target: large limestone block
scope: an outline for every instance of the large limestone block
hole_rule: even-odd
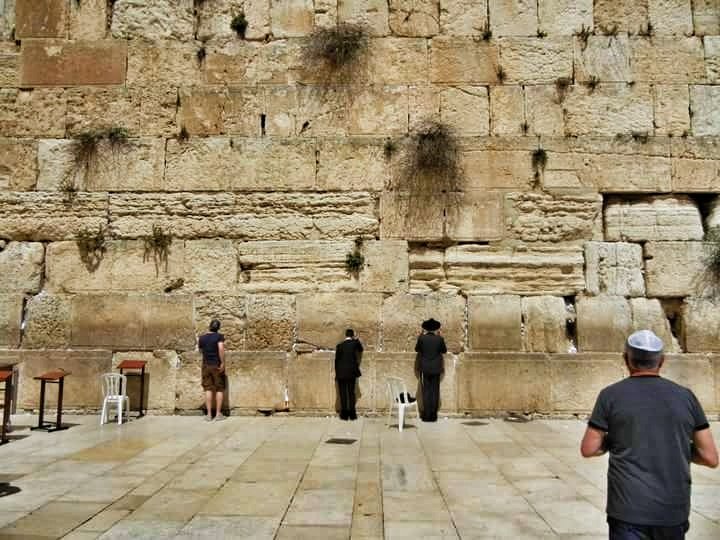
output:
[[[524,325],[524,350],[531,352],[542,352],[561,353],[568,352],[571,343],[568,337],[567,328],[568,311],[564,299],[560,297],[550,296],[539,296],[522,298],[522,318]]]
[[[655,119],[656,135],[680,136],[689,133],[691,127],[689,109],[689,93],[687,85],[657,85],[654,87],[655,95]]]
[[[649,22],[652,26],[654,32],[661,35],[669,35],[688,36],[693,34],[692,8],[693,0],[648,0],[648,8]]]
[[[195,329],[198,336],[208,332],[209,324],[214,318],[221,322],[220,331],[225,338],[225,346],[227,350],[241,350],[245,348],[245,338],[247,326],[247,296],[228,293],[223,294],[217,293],[202,293],[194,295],[194,315]]]
[[[152,352],[140,351],[116,352],[113,356],[112,363],[113,371],[117,371],[117,365],[126,360],[141,360],[147,362],[145,368],[144,405],[149,411],[171,413],[175,412],[176,390],[176,377],[180,363],[180,359],[176,352],[167,350],[157,350]],[[140,380],[136,377],[128,377],[127,395],[129,396],[131,410],[139,410]]]
[[[633,34],[647,27],[648,17],[648,0],[595,0],[594,5],[594,15],[595,27],[600,29],[603,33],[626,32]]]
[[[247,323],[245,335],[245,349],[252,351],[260,350],[283,351],[288,351],[292,349],[296,325],[296,317],[295,296],[286,294],[266,295],[258,294],[248,296],[247,303]]]
[[[523,125],[525,121],[523,87],[519,86],[494,86],[490,87],[490,127],[492,135],[498,136],[519,135],[523,134]]]
[[[212,40],[220,41],[231,40],[236,40],[237,33],[231,28],[231,23],[234,17],[242,12],[248,24],[244,36],[246,40],[252,40],[263,39],[270,34],[270,11],[271,3],[267,1],[249,0],[215,0],[211,2],[202,2],[196,9],[198,18],[197,35],[198,39],[206,42]]]
[[[286,385],[286,352],[254,352],[233,352],[228,354],[226,358],[227,392],[227,400],[231,408],[249,409],[254,411],[260,408],[271,408],[284,403],[284,392]]]
[[[496,44],[490,42],[468,38],[435,37],[430,44],[430,81],[436,83],[495,83],[497,79],[497,68],[499,61],[499,52]]]
[[[176,86],[202,83],[202,73],[198,66],[197,54],[200,46],[194,42],[181,42],[167,41],[158,47],[156,43],[143,40],[130,40],[128,46],[127,85],[135,86],[169,85]]]
[[[650,299],[646,298],[634,298],[630,300],[632,310],[633,326],[633,331],[648,329],[654,332],[657,336],[661,338],[664,344],[664,350],[667,352],[680,352],[681,350],[677,339],[673,335],[668,318],[659,300],[654,298]]]
[[[698,136],[713,136],[720,135],[720,86],[710,85],[692,85],[690,88],[690,94],[692,129],[693,135]]]
[[[545,354],[535,353],[463,353],[460,358],[457,368],[457,381],[458,411],[520,411],[524,412],[549,411],[551,406],[550,364]]]
[[[312,32],[314,20],[314,11],[313,0],[271,0],[270,15],[272,36],[279,38],[296,37],[306,35]]]
[[[418,39],[389,37],[371,39],[366,56],[368,79],[376,84],[395,84],[426,83],[428,79],[428,42],[424,39]]]
[[[648,296],[655,297],[682,297],[695,294],[702,291],[702,276],[704,269],[704,247],[702,242],[649,242],[644,247],[646,291]]]
[[[347,254],[353,251],[355,244],[351,241],[315,241],[294,240],[290,241],[262,241],[242,242],[237,245],[237,258],[240,287],[246,291],[287,293],[319,290],[330,291],[354,291],[358,289],[357,282],[346,270],[345,261]]]
[[[693,24],[696,35],[703,36],[720,34],[720,12],[718,0],[693,0]]]
[[[686,299],[682,312],[682,325],[685,337],[685,347],[688,352],[720,351],[720,311],[717,304],[712,299],[692,297]]]
[[[612,83],[614,84],[602,84],[593,91],[589,88],[574,86],[565,99],[565,105],[567,112],[565,116],[567,132],[573,135],[591,135],[614,136],[618,134],[653,133],[653,102],[651,88],[648,84],[636,84],[631,86],[624,84]]]
[[[447,283],[445,274],[444,261],[445,254],[442,248],[419,244],[413,245],[411,244],[409,256],[410,292],[423,292],[436,291],[457,292],[457,287],[452,286]]]
[[[466,339],[464,326],[466,306],[466,301],[464,297],[457,294],[436,293],[432,294],[399,294],[391,296],[385,300],[382,307],[383,339],[383,350],[391,352],[399,351],[414,351],[418,336],[421,330],[420,326],[423,321],[432,317],[442,323],[441,331],[449,351],[458,352],[464,348]]]
[[[21,55],[20,81],[23,86],[62,86],[85,85],[120,85],[125,83],[125,77],[127,58],[127,45],[122,41],[102,40],[87,42],[67,42],[56,40],[28,40],[22,44]]]
[[[538,29],[538,17],[537,2],[530,0],[489,0],[490,27],[494,37],[507,36],[532,36],[536,34]]]
[[[243,85],[265,83],[286,84],[296,81],[306,74],[301,62],[302,58],[302,47],[301,40],[277,40],[254,42],[233,38],[229,41],[210,41],[205,44],[206,54],[201,75],[205,84],[232,84]],[[311,81],[315,80],[317,73],[308,74]]]
[[[15,0],[5,0],[1,6],[0,4],[0,37],[3,39],[9,39],[15,26]]]
[[[483,31],[488,27],[488,13],[487,8],[488,0],[441,0],[440,5],[440,25],[442,34],[460,36],[468,35],[477,36],[482,35]]]
[[[350,138],[342,140],[323,139],[318,141],[317,148],[317,157],[311,153],[313,170],[317,158],[317,189],[332,191],[360,190],[381,191],[390,178],[389,166],[384,156],[384,144],[378,140],[369,140],[362,138]],[[297,174],[293,171],[293,177]]]
[[[469,346],[471,350],[502,351],[518,351],[522,349],[522,329],[521,300],[519,296],[509,295],[494,295],[488,296],[470,295],[468,299],[468,326]]]
[[[19,76],[20,48],[14,43],[4,43],[0,42],[0,84],[3,87],[14,87],[19,86]],[[2,19],[0,15],[0,21]]]
[[[369,87],[358,93],[350,102],[348,112],[348,134],[353,135],[384,135],[405,134],[408,130],[408,101],[406,87],[383,86],[385,87]],[[298,117],[302,117],[302,108]],[[298,128],[302,129],[302,124],[298,124]]]
[[[578,33],[583,28],[591,29],[593,25],[593,0],[541,0],[538,2],[539,30],[552,36],[559,35],[570,35]]]
[[[562,195],[551,195],[537,192],[509,193],[506,198],[508,208],[506,222],[511,236],[526,242],[556,242],[577,241],[593,238],[595,224],[602,211],[602,197],[594,194]]]
[[[60,89],[28,89],[2,88],[0,92],[0,132],[6,137],[22,137],[31,136],[60,137],[64,136],[67,107],[66,93]]]
[[[133,137],[168,135],[177,135],[178,129],[175,120],[177,108],[177,89],[163,86],[137,87],[115,87],[80,87],[66,90],[67,102],[67,116],[65,120],[67,132],[74,135],[85,131],[110,127],[125,127]],[[65,136],[52,134],[48,136],[60,137]]]
[[[17,399],[18,409],[38,410],[39,406],[40,382],[32,379],[48,371],[63,369],[71,373],[64,380],[63,409],[78,408],[96,410],[100,408],[102,403],[102,393],[100,375],[110,371],[112,355],[111,351],[95,350],[72,351],[56,350],[44,350],[42,351],[26,351],[22,353],[22,361],[19,367],[19,378]],[[46,411],[57,406],[57,398],[56,385],[47,385],[45,399]]]
[[[0,251],[0,288],[3,292],[28,293],[38,293],[42,285],[44,256],[45,252],[43,244],[34,242],[10,242],[4,245]]]
[[[438,15],[440,8],[440,0],[389,0],[389,25],[393,34],[398,36],[425,37],[429,37],[439,33],[439,25],[440,21]]]
[[[717,410],[715,404],[715,391],[713,377],[713,365],[710,357],[698,354],[667,354],[661,375],[691,390],[699,400],[705,411]]]
[[[183,264],[184,287],[196,291],[225,291],[232,290],[238,282],[238,262],[235,248],[231,240],[221,239],[188,240],[184,245],[184,251],[181,243],[178,251],[184,255]]]
[[[558,94],[555,85],[544,84],[546,85],[530,85],[524,87],[524,106],[527,122],[527,127],[529,132],[535,135],[546,136],[562,136],[565,132],[564,109],[563,105],[558,99]]]
[[[392,293],[402,291],[407,291],[409,282],[409,269],[408,246],[407,242],[403,240],[383,240],[379,241],[363,242],[362,253],[364,257],[364,266],[360,273],[360,290],[366,292],[385,292]]]
[[[232,88],[222,87],[182,87],[179,92],[180,106],[178,113],[178,123],[192,135],[213,135],[226,133],[253,137],[261,134],[261,121],[263,94],[262,89],[247,87]]]
[[[506,82],[510,83],[529,84],[553,83],[559,78],[572,78],[573,72],[572,38],[533,38],[508,38],[500,40],[500,62],[506,74]]]
[[[390,33],[389,22],[389,2],[386,0],[338,0],[337,5],[338,22],[358,24],[366,26],[372,36],[385,36]]]
[[[198,352],[185,352],[180,355],[180,362],[175,377],[175,410],[186,411],[204,409],[205,403],[205,396],[201,384],[201,377],[202,355]]]
[[[504,223],[504,204],[503,195],[499,192],[492,192],[474,189],[465,191],[457,194],[455,206],[450,202],[445,212],[445,230],[448,238],[458,241],[485,241],[498,240],[503,237],[505,228]]]
[[[551,373],[551,389],[552,409],[557,412],[586,413],[592,410],[597,399],[599,392],[604,388],[619,381],[626,375],[621,354],[596,353],[584,354],[551,355],[550,359]]]
[[[488,135],[490,118],[488,94],[487,86],[454,86],[440,91],[441,111],[441,117],[442,121],[455,129],[459,135]],[[467,113],[472,110],[472,114]]]
[[[639,38],[631,38],[630,42],[632,51],[631,62],[634,78],[637,82],[692,83],[704,81],[706,77],[702,39],[697,37],[677,38],[654,38],[650,40],[641,37]]]
[[[661,196],[657,197],[629,200],[609,198],[605,210],[605,239],[612,241],[661,241],[684,240],[702,240],[704,234],[700,212],[695,201],[686,196]]]
[[[37,145],[35,141],[29,140],[1,139],[0,144],[0,191],[28,191],[35,188],[37,173]]]
[[[138,350],[147,349],[168,349],[187,350],[195,347],[195,338],[193,320],[192,298],[188,296],[162,295],[138,295],[109,294],[105,295],[77,295],[72,300],[71,345],[83,347],[103,346],[113,348]]]
[[[156,40],[173,39],[182,41],[192,39],[194,32],[194,0],[116,0],[113,4],[112,23],[111,30],[114,37],[129,39],[143,38],[149,40]],[[152,24],[147,23],[152,20]]]
[[[707,36],[703,38],[703,42],[705,51],[705,61],[707,77],[708,81],[712,83],[716,83],[720,82],[720,36]]]
[[[526,189],[533,183],[533,174],[530,153],[526,151],[492,150],[468,144],[462,151],[462,164],[466,180],[467,189],[493,190],[514,189]]]
[[[630,304],[626,298],[615,296],[599,296],[595,297],[580,297],[576,303],[577,317],[578,349],[581,352],[618,352],[623,351],[627,337],[632,331],[632,314]]]
[[[616,36],[596,35],[590,35],[587,40],[576,39],[574,49],[576,76],[577,82],[586,82],[594,77],[603,82],[629,82],[634,80],[634,75],[631,66],[631,56],[630,41],[627,35],[621,34]]]
[[[15,39],[36,38],[67,38],[68,2],[64,0],[15,0]]]
[[[99,142],[87,162],[77,163],[78,141],[63,139],[39,140],[38,151],[38,168],[37,189],[45,191],[58,191],[68,181],[72,182],[79,191],[156,191],[160,189],[165,167],[165,140],[148,138],[138,139],[133,138],[124,143],[113,145],[104,140]]]
[[[367,351],[375,350],[380,342],[380,319],[382,295],[375,293],[307,293],[296,296],[297,314],[297,341],[306,342],[323,349],[333,349],[344,336],[345,329],[353,328],[362,341]]]
[[[84,2],[70,2],[69,39],[86,40],[93,40],[105,38],[108,30],[108,17],[112,6],[105,0],[88,0]]]
[[[335,411],[338,397],[336,383],[334,377],[334,353],[326,352],[315,352],[317,353],[289,355],[287,372],[288,390],[291,409],[305,410]]]
[[[20,294],[8,294],[2,293],[0,296],[0,346],[4,347],[15,348],[20,345],[20,330],[23,313],[23,296]]]
[[[431,201],[427,202],[427,196],[395,191],[384,191],[381,196],[381,239],[405,239],[409,241],[429,241],[442,239],[444,235],[445,223],[444,209],[446,208],[446,201],[438,197]]]
[[[118,194],[110,196],[111,229],[114,236],[122,238],[135,238],[150,235],[153,225],[161,225],[176,238],[205,238],[220,237],[253,240],[277,240],[351,238],[377,234],[378,220],[375,214],[376,198],[365,192],[322,193],[268,193],[258,192],[249,194],[222,193],[218,194]],[[2,218],[0,218],[0,234],[2,231]]]
[[[167,146],[168,151],[164,187],[168,191],[196,191],[293,190],[309,190],[315,187],[315,146],[313,141],[298,139],[233,139],[222,137],[193,138],[185,142],[168,139]],[[223,167],[216,167],[219,162]]]
[[[642,247],[638,244],[615,242],[593,242],[585,242],[586,291],[593,296],[602,294],[631,297],[644,296],[645,292],[645,285],[643,275],[643,266]]]
[[[65,349],[70,347],[71,331],[71,323],[72,297],[63,295],[48,294],[44,291],[29,299],[25,308],[26,313],[25,317],[26,323],[23,338],[23,347],[37,349]]]

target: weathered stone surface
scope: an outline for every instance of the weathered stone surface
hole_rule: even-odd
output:
[[[334,349],[335,345],[344,337],[345,328],[353,328],[362,341],[367,351],[375,350],[379,344],[380,314],[382,295],[375,293],[358,293],[354,294],[342,293],[309,293],[296,296],[297,314],[297,341],[306,342],[323,349]]]
[[[693,34],[692,9],[692,0],[648,0],[648,7],[649,21],[652,25],[653,31],[659,34],[679,35],[686,36]]]
[[[547,382],[550,376],[550,365],[546,355],[537,353],[466,353],[461,355],[457,370],[458,411],[545,411],[550,409],[551,387]]]
[[[508,194],[506,198],[508,209],[506,220],[510,235],[526,242],[554,242],[588,240],[593,238],[594,225],[602,210],[602,197],[598,195],[571,195],[557,196],[541,193],[520,192]]]
[[[165,167],[165,140],[144,138],[142,139],[130,139],[125,143],[114,145],[105,140],[99,142],[86,163],[78,161],[78,141],[63,139],[40,140],[38,147],[38,166],[37,189],[45,191],[58,191],[70,180],[79,191],[155,191],[160,189]]]
[[[632,314],[630,304],[626,298],[615,296],[599,296],[595,297],[580,297],[576,303],[577,317],[578,351],[583,352],[620,352],[624,350],[625,341],[632,330]]]
[[[337,397],[336,384],[334,378],[334,353],[326,352],[314,352],[316,353],[290,355],[288,362],[288,390],[291,408],[302,410],[335,410]]]
[[[563,298],[551,296],[539,296],[522,298],[522,319],[524,323],[524,350],[530,352],[540,352],[563,353],[567,352],[571,344],[567,334],[566,321],[568,317],[568,312]]]
[[[0,252],[0,290],[9,293],[39,293],[42,281],[44,253],[44,247],[41,243],[9,242]]]
[[[26,351],[21,354],[22,362],[19,366],[18,409],[37,410],[39,405],[40,383],[32,378],[43,373],[61,368],[71,373],[64,381],[63,408],[80,408],[94,410],[100,409],[102,402],[102,394],[100,380],[100,375],[111,371],[111,351],[93,350],[76,351],[46,350],[44,351]],[[49,385],[45,398],[45,409],[57,407],[57,392]]]
[[[538,16],[537,3],[530,0],[489,0],[490,26],[494,36],[498,37],[503,36],[533,36],[537,33],[538,27]]]
[[[107,33],[107,27],[110,5],[106,0],[88,0],[84,2],[71,2],[70,5],[69,35],[70,39],[85,40],[95,40],[105,38]]]
[[[714,83],[720,82],[720,36],[705,36],[703,39],[705,54],[705,62],[707,78],[709,82]]]
[[[492,86],[490,89],[490,128],[492,135],[500,136],[524,134],[523,125],[525,121],[524,104],[524,95],[522,86]]]
[[[72,297],[62,295],[48,294],[44,291],[28,299],[26,307],[26,325],[23,337],[23,347],[35,349],[63,349],[70,347],[71,330],[70,325]]]
[[[465,340],[464,316],[466,308],[466,302],[465,297],[455,294],[434,293],[436,294],[397,294],[386,299],[382,306],[383,336],[383,350],[393,352],[413,351],[420,331],[420,326],[423,321],[432,317],[442,323],[441,331],[449,351],[458,352],[464,348]]]
[[[4,43],[0,42],[0,86],[5,87],[14,87],[19,86],[19,75],[20,53],[20,48],[13,43]]]
[[[376,140],[369,141],[361,138],[350,138],[342,141],[324,139],[318,141],[317,152],[317,157],[311,153],[313,172],[317,158],[317,189],[333,191],[360,190],[381,191],[390,178],[389,165],[384,155],[384,144]],[[296,169],[291,169],[293,177],[297,174]]]
[[[22,137],[31,136],[60,137],[64,136],[67,106],[65,93],[60,89],[25,89],[3,88],[0,92],[0,132],[6,137]],[[44,115],[39,115],[37,111],[44,111]]]
[[[613,136],[618,134],[653,133],[653,100],[650,86],[646,84],[637,84],[630,86],[623,84],[602,84],[593,91],[589,88],[574,86],[565,99],[565,128],[568,133],[574,135],[596,135]]]
[[[693,135],[698,136],[713,136],[720,135],[720,86],[706,85],[692,85],[690,88],[690,94],[692,129]]]
[[[34,240],[58,240],[74,238],[79,230],[84,229],[96,230],[101,226],[106,226],[107,214],[107,196],[96,194],[77,194],[70,202],[64,194],[54,193],[35,193],[11,192],[9,193],[0,193],[0,237]]]
[[[648,17],[648,0],[595,0],[594,5],[594,13],[595,26],[603,33],[623,32],[636,33],[642,29],[647,27]]]
[[[646,293],[643,275],[642,245],[619,242],[586,242],[585,246],[586,290],[591,295],[607,294],[617,296],[642,296]]]
[[[186,40],[193,36],[194,29],[193,0],[118,0],[113,3],[112,25],[111,30],[114,37],[131,39],[138,38],[153,40],[173,39]],[[152,24],[147,23],[152,20]]]
[[[233,352],[226,355],[227,399],[230,407],[256,411],[259,408],[271,408],[284,403],[284,392],[286,385],[286,354],[282,352]]]
[[[189,296],[173,295],[138,295],[107,294],[103,295],[79,295],[74,297],[72,301],[71,345],[85,347],[102,346],[120,349],[144,350],[167,349],[187,350],[195,347],[192,300]]]
[[[375,198],[361,191],[332,194],[270,193],[236,194],[231,193],[211,194],[119,194],[110,196],[111,230],[116,237],[140,237],[150,234],[155,223],[170,229],[175,238],[219,237],[249,239],[325,239],[374,235],[379,224],[375,215]],[[0,217],[0,234],[2,231],[2,221]]]
[[[257,88],[243,87],[236,88],[198,87],[184,87],[179,90],[180,106],[178,113],[178,123],[185,128],[192,135],[210,135],[226,133],[247,136],[256,136],[261,134],[262,90]]]
[[[716,302],[708,298],[689,297],[685,301],[682,311],[682,324],[685,340],[685,348],[689,352],[720,351],[720,317],[720,313]]]
[[[488,0],[461,0],[455,1],[441,0],[440,5],[440,24],[442,33],[448,35],[481,35],[488,24],[488,13],[487,8]]]
[[[633,328],[634,331],[638,330],[649,329],[663,340],[665,352],[680,352],[681,349],[677,339],[673,336],[669,321],[659,300],[654,298],[650,299],[646,298],[634,298],[630,300],[632,312]]]
[[[0,143],[0,191],[22,191],[31,190],[35,187],[37,172],[37,144],[31,140],[24,140],[2,139]]]
[[[428,42],[424,39],[417,39],[388,37],[372,39],[368,45],[368,50],[366,56],[368,79],[377,84],[397,84],[424,83],[428,81]]]
[[[64,120],[69,134],[75,134],[94,129],[112,127],[123,127],[129,130],[132,137],[168,135],[176,135],[179,130],[175,122],[177,92],[176,88],[151,87],[96,88],[89,87],[67,89],[67,115]],[[47,136],[59,136],[52,133]]]
[[[268,83],[285,84],[296,81],[299,76],[305,74],[300,63],[302,49],[299,40],[273,40],[269,42],[251,42],[234,38],[229,41],[210,41],[205,46],[206,54],[201,75],[206,84],[249,84]]]
[[[381,196],[381,239],[400,239],[429,241],[430,240],[439,240],[443,237],[445,225],[445,218],[443,212],[446,201],[439,197],[429,202],[424,200],[422,205],[419,200],[427,198],[405,192],[391,191],[384,191]],[[417,216],[421,214],[424,220],[423,227],[416,227]]]
[[[409,279],[408,244],[403,240],[383,240],[377,241],[364,242],[361,250],[364,257],[364,265],[359,276],[359,290],[366,292],[390,292],[407,291]]]
[[[588,28],[592,28],[593,24],[593,0],[554,0],[550,1],[538,1],[539,30],[552,36],[557,35],[571,35],[580,31],[583,27]]]
[[[472,144],[468,144],[463,150],[461,163],[466,177],[468,189],[524,189],[530,187],[533,181],[533,175],[530,152],[524,151],[498,151],[481,148],[474,148]]]
[[[13,29],[15,28],[15,0],[5,0],[0,8],[0,36],[3,40],[8,39],[12,36]]]
[[[603,388],[619,381],[626,375],[622,358],[620,354],[603,354],[593,353],[591,354],[554,355],[550,356],[551,375],[551,391],[552,407],[554,411],[562,412],[584,412],[592,410],[599,393]]]
[[[393,34],[399,36],[412,36],[429,37],[439,33],[439,24],[440,22],[438,17],[440,0],[389,0],[389,25]]]
[[[270,11],[271,29],[273,36],[281,38],[302,36],[310,33],[313,28],[314,16],[314,12],[313,0],[273,0],[271,3]]]
[[[385,0],[338,0],[337,6],[338,22],[352,23],[365,25],[372,36],[384,36],[390,34],[389,23],[389,3]]]
[[[577,82],[586,82],[593,77],[597,78],[600,82],[627,82],[635,80],[631,65],[631,57],[630,42],[627,35],[621,34],[616,36],[594,35],[588,36],[587,40],[575,39],[575,74]]]
[[[176,384],[175,389],[175,410],[191,410],[204,409],[205,397],[201,384],[201,377],[202,355],[198,352],[185,352],[180,355],[180,364],[175,375]]]
[[[700,137],[702,138],[673,139],[671,146],[672,162],[673,190],[679,192],[720,192],[720,139],[709,137]]]
[[[535,135],[554,136],[562,136],[565,132],[565,128],[563,106],[559,101],[557,91],[555,85],[529,85],[524,88],[525,104],[525,112],[527,120],[527,125],[529,132]]]
[[[112,361],[113,371],[117,371],[118,364],[125,360],[142,360],[147,362],[145,368],[144,405],[148,410],[156,412],[173,413],[175,409],[176,393],[176,377],[181,360],[175,351],[163,350],[156,350],[151,352],[140,351],[120,352],[114,353]],[[139,410],[140,384],[139,378],[133,377],[128,377],[127,388],[127,394],[130,399],[130,410]]]
[[[605,239],[612,241],[661,241],[684,240],[701,240],[704,234],[701,215],[696,203],[690,197],[680,195],[678,196],[664,196],[631,200],[626,200],[611,198],[607,202],[604,213],[605,223]]]
[[[247,302],[247,322],[245,340],[245,348],[252,351],[263,350],[288,351],[292,349],[296,324],[295,297],[285,294],[275,295],[249,295]]]
[[[208,332],[209,324],[214,318],[221,322],[220,332],[225,336],[225,346],[227,350],[240,350],[245,348],[245,340],[247,325],[247,308],[248,296],[238,295],[226,292],[222,294],[216,292],[212,293],[194,294],[194,313],[195,329],[198,336]]]
[[[711,382],[713,378],[713,366],[709,357],[705,355],[687,354],[667,354],[663,367],[662,374],[669,379],[691,390],[697,397],[703,407],[707,411],[718,410],[714,403],[715,397],[714,386]]]
[[[169,85],[178,86],[202,83],[202,73],[200,69],[197,54],[202,45],[194,42],[184,42],[166,41],[160,46],[155,43],[142,40],[130,40],[128,46],[127,85],[135,86]]]
[[[682,297],[692,295],[702,291],[702,276],[704,269],[703,259],[704,255],[702,242],[651,242],[644,245],[645,275],[647,295],[653,297]]]
[[[702,41],[699,37],[676,38],[654,38],[650,40],[642,38],[634,38],[630,40],[632,54],[631,59],[631,64],[635,80],[640,82],[691,83],[704,81],[706,76]]]
[[[0,296],[0,346],[12,348],[17,348],[20,344],[20,330],[23,307],[23,295],[19,294],[8,294],[2,293]]]
[[[496,45],[488,42],[471,38],[458,38],[436,37],[430,42],[430,82],[441,83],[494,83],[497,79],[497,67],[499,63],[499,53]]]
[[[705,36],[720,33],[720,10],[718,10],[718,5],[717,0],[693,0],[693,24],[696,35]]]
[[[15,33],[16,39],[35,38],[67,38],[67,23],[69,3],[64,0],[15,0]]]
[[[468,297],[468,328],[469,346],[471,350],[504,351],[521,350],[523,346],[522,339],[522,328],[521,300],[519,296],[507,295],[482,296],[472,295]]]
[[[500,62],[506,74],[506,82],[526,84],[553,83],[560,78],[572,78],[573,72],[572,38],[534,38],[508,38],[500,40]]]
[[[654,87],[655,95],[655,116],[654,122],[656,130],[656,135],[666,135],[675,136],[689,133],[690,129],[689,100],[689,94],[687,85],[657,85]]]
[[[171,140],[167,143],[167,164],[163,188],[168,191],[196,191],[293,190],[306,190],[315,188],[315,147],[313,141],[301,139],[234,139],[214,137],[192,138],[186,142]],[[222,163],[223,167],[217,167],[216,163]]]
[[[248,25],[244,36],[246,40],[262,39],[270,34],[270,2],[264,2],[256,0],[216,0],[211,3],[203,3],[196,7],[199,20],[197,30],[197,39],[204,41],[237,39],[237,34],[231,27],[231,23],[234,17],[242,12],[245,16]]]
[[[238,282],[238,263],[235,247],[230,240],[215,238],[217,239],[191,240],[184,243],[178,242],[178,247],[171,246],[177,257],[172,263],[182,261],[184,262],[184,288],[196,291],[225,291],[232,290]],[[176,279],[175,275],[168,275],[166,279]],[[167,274],[169,265],[165,265],[165,270]]]
[[[55,40],[29,40],[22,44],[21,58],[20,83],[24,86],[61,86],[84,85],[117,85],[124,84],[127,59],[127,45],[119,41],[102,40],[91,42],[67,42]]]
[[[481,86],[455,86],[447,88],[440,93],[441,109],[441,115],[442,121],[453,127],[461,135],[489,135],[490,114],[487,87]],[[472,114],[467,113],[472,110]]]
[[[445,230],[448,238],[459,241],[488,241],[501,239],[504,234],[503,208],[504,204],[502,193],[475,189],[457,193],[456,204],[449,203],[445,213]]]

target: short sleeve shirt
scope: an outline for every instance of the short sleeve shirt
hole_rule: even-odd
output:
[[[198,342],[198,346],[203,355],[203,361],[205,365],[214,366],[220,366],[220,361],[218,344],[225,341],[224,335],[217,332],[211,332],[201,336]]]
[[[690,471],[691,447],[694,431],[708,428],[709,424],[698,400],[690,390],[658,376],[640,376],[627,378],[602,390],[598,397],[588,424],[592,427],[607,432],[606,444],[609,451],[607,515],[616,519],[638,525],[669,526],[679,525],[686,522],[689,518],[691,478]]]

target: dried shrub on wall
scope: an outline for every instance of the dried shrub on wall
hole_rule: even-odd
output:
[[[547,165],[548,158],[547,153],[543,148],[538,148],[532,152],[531,157],[531,162],[534,173],[534,180],[536,185],[539,185],[541,178],[541,176],[545,169]]]
[[[365,260],[363,255],[361,252],[363,242],[362,238],[357,238],[355,241],[355,245],[352,252],[347,253],[345,261],[345,268],[348,273],[357,278],[364,265]]]
[[[245,34],[248,26],[248,22],[243,11],[235,16],[233,18],[230,25],[231,29],[241,38],[245,39]]]
[[[79,252],[81,260],[89,272],[95,272],[98,268],[104,257],[106,250],[105,230],[101,225],[97,231],[86,229],[80,230],[77,235],[76,242]]]
[[[78,184],[86,184],[99,163],[108,157],[102,154],[101,150],[106,147],[110,153],[110,157],[118,152],[121,147],[128,144],[130,134],[126,128],[114,126],[109,128],[82,132],[75,137],[73,142],[72,155],[73,162],[68,174],[61,183],[60,190],[67,194],[78,191]],[[102,146],[105,141],[108,147]]]
[[[172,242],[172,237],[170,233],[166,233],[160,225],[153,225],[152,234],[144,238],[144,262],[152,257],[155,265],[156,275],[158,274],[162,265],[167,270],[169,253]]]
[[[317,73],[331,81],[346,83],[351,82],[362,70],[364,57],[369,46],[368,31],[364,26],[355,24],[341,23],[334,27],[321,28],[317,29],[310,34],[303,50],[302,59],[305,69],[309,72]]]

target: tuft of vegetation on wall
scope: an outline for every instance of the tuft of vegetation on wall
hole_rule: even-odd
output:
[[[303,50],[302,58],[305,69],[309,71],[318,73],[331,81],[340,82],[349,82],[357,76],[363,65],[363,60],[369,45],[369,32],[363,25],[342,23],[332,27],[318,28],[309,35]]]
[[[708,229],[705,234],[704,243],[704,256],[703,261],[705,269],[702,282],[704,296],[705,295],[715,299],[720,299],[720,226]]]
[[[116,126],[103,129],[85,131],[80,133],[74,138],[72,150],[73,158],[73,163],[66,177],[59,188],[66,196],[78,191],[78,183],[86,184],[100,161],[106,157],[102,154],[103,149],[107,149],[111,155],[129,142],[129,131],[123,127]],[[107,142],[107,146],[102,145]]]
[[[346,255],[345,264],[346,271],[354,277],[357,278],[364,265],[365,261],[364,257],[361,251],[363,243],[362,238],[356,238],[354,249]]]
[[[167,271],[168,259],[172,242],[172,235],[168,232],[166,233],[161,226],[156,224],[152,229],[152,233],[144,238],[144,256],[143,260],[147,261],[151,256],[155,265],[156,274],[158,276],[161,266],[164,266],[165,271]]]
[[[95,272],[99,267],[103,259],[106,252],[106,244],[105,231],[103,227],[99,226],[97,230],[87,229],[83,229],[78,232],[76,239],[76,244],[78,248],[81,260],[89,272]]]

